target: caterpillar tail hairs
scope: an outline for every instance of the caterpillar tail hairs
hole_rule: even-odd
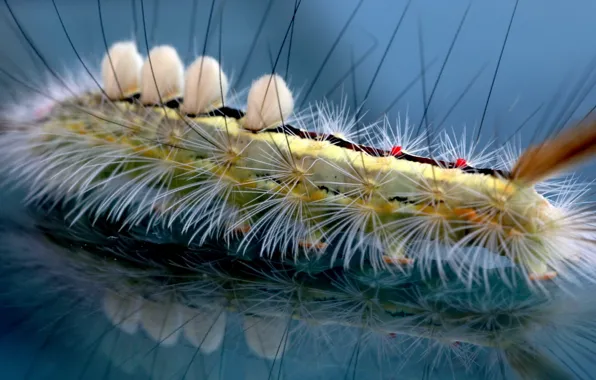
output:
[[[516,162],[511,172],[511,179],[531,185],[549,178],[562,172],[573,168],[593,158],[596,153],[596,118],[594,114],[589,114],[580,124],[565,129],[552,138],[548,139],[544,142],[526,149]]]

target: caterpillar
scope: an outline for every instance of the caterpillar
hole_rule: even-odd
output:
[[[102,62],[104,90],[57,103],[43,113],[23,134],[21,124],[13,127],[19,131],[5,137],[14,150],[14,171],[20,171],[22,181],[33,183],[33,195],[38,198],[57,197],[79,199],[97,189],[108,194],[81,202],[81,210],[103,209],[118,196],[123,196],[111,209],[113,215],[126,215],[125,225],[136,223],[136,219],[150,216],[155,224],[181,222],[201,242],[215,232],[226,237],[244,230],[243,245],[258,238],[262,240],[262,255],[272,255],[278,251],[291,258],[300,255],[303,248],[315,248],[314,258],[330,254],[332,264],[339,257],[347,268],[361,250],[360,261],[367,260],[372,268],[433,258],[438,249],[410,248],[420,241],[450,246],[447,256],[464,246],[478,246],[519,263],[531,278],[550,278],[558,272],[587,270],[587,276],[594,267],[590,254],[591,240],[582,245],[580,226],[593,224],[593,214],[567,206],[554,206],[534,189],[533,185],[556,170],[582,158],[593,150],[595,128],[590,124],[522,154],[509,173],[502,170],[471,167],[463,157],[451,163],[411,154],[408,147],[394,145],[389,149],[376,148],[370,143],[358,144],[336,134],[311,130],[327,121],[324,108],[298,119],[299,128],[285,122],[291,117],[294,99],[280,75],[265,75],[254,82],[248,93],[246,113],[225,106],[228,80],[213,57],[198,57],[185,72],[176,51],[166,45],[153,48],[144,63],[133,42],[115,43]],[[549,145],[562,144],[565,150],[559,153]],[[325,249],[329,241],[336,242],[334,251]],[[463,262],[479,260],[473,252]],[[145,187],[156,193],[141,196]],[[458,267],[458,276],[466,276],[464,268]],[[347,120],[334,120],[332,124],[344,125]],[[429,258],[417,252],[434,252]],[[381,137],[381,141],[391,141],[388,134]]]
[[[392,126],[386,118],[365,127],[358,116],[350,116],[345,104],[319,103],[300,109],[286,80],[275,71],[257,78],[247,90],[231,95],[231,83],[216,57],[201,55],[185,68],[179,53],[170,45],[153,46],[143,58],[134,40],[112,43],[100,63],[101,76],[67,83],[59,76],[49,88],[60,88],[55,94],[42,93],[31,108],[20,103],[3,113],[0,136],[5,175],[12,186],[25,190],[31,224],[0,223],[7,288],[12,292],[35,292],[52,283],[61,307],[81,312],[63,314],[56,305],[36,305],[48,310],[41,320],[54,326],[53,337],[85,320],[98,330],[82,327],[77,344],[90,349],[90,359],[100,350],[111,362],[98,376],[115,379],[118,371],[161,379],[253,376],[257,378],[325,378],[326,364],[316,358],[331,351],[337,371],[330,377],[370,378],[376,365],[380,378],[409,375],[406,366],[416,355],[427,359],[422,378],[438,375],[445,366],[458,378],[475,371],[483,376],[510,376],[503,362],[521,379],[585,377],[587,371],[559,364],[540,340],[545,333],[564,348],[582,339],[591,340],[593,307],[589,299],[594,277],[593,240],[594,212],[582,201],[591,188],[568,180],[555,184],[555,198],[547,180],[588,160],[594,152],[596,129],[589,118],[518,154],[508,145],[483,158],[461,155],[469,149],[453,146],[447,137],[435,143],[407,122]],[[207,361],[230,351],[224,347],[241,341],[242,335],[251,354],[266,361],[264,373],[249,367],[240,374],[220,363],[217,375]],[[308,375],[293,375],[285,363],[317,361]],[[86,378],[95,373],[88,361],[73,367],[73,378]],[[350,353],[340,353],[341,346],[355,347]],[[508,264],[493,266],[502,257]],[[86,317],[90,310],[100,320]]]

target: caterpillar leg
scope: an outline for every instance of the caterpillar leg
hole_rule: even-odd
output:
[[[547,281],[552,280],[557,277],[557,272],[552,270],[543,262],[535,261],[526,263],[526,267],[530,270],[529,271],[528,277],[530,281]]]
[[[553,271],[547,271],[549,272],[541,273],[533,273],[529,274],[529,279],[532,281],[547,281],[552,280],[557,277],[557,272]]]
[[[396,242],[388,245],[386,249],[386,253],[382,256],[383,262],[387,264],[394,265],[402,266],[411,265],[414,263],[414,259],[407,257],[404,244],[401,242]]]
[[[386,264],[401,265],[411,265],[414,263],[414,259],[405,257],[394,257],[386,255],[383,255],[383,260]]]
[[[251,230],[251,226],[247,223],[242,223],[244,224],[237,225],[233,227],[233,232],[239,234],[244,234],[242,235],[248,234]]]
[[[327,248],[328,244],[320,240],[312,239],[313,240],[310,239],[306,240],[300,240],[298,243],[299,246],[306,249],[323,250]]]
[[[312,231],[308,233],[308,236],[298,241],[298,246],[304,249],[308,250],[312,250],[323,251],[328,247],[328,243],[324,242],[323,235],[320,231]]]

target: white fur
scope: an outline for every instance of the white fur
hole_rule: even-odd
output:
[[[152,48],[142,67],[141,76],[141,102],[145,104],[159,104],[176,98],[182,96],[184,87],[184,66],[177,52],[173,47],[165,45]]]
[[[227,76],[223,73],[217,60],[211,57],[206,56],[204,57],[199,57],[187,68],[185,81],[184,102],[181,108],[182,112],[190,114],[198,114],[206,112],[210,110],[217,104],[223,104],[227,94],[229,86]]]
[[[143,65],[143,59],[138,51],[135,43],[131,41],[129,42],[120,42],[112,45],[101,64],[104,89],[108,97],[115,100],[124,98],[140,92],[141,73],[141,69]]]
[[[247,101],[246,117],[244,123],[244,127],[250,130],[257,131],[269,128],[286,121],[293,112],[294,104],[293,96],[284,80],[278,75],[265,75],[253,82],[249,91]]]

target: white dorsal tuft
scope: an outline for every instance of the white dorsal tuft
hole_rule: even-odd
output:
[[[175,49],[170,46],[164,45],[153,48],[150,52],[142,67],[141,87],[141,102],[144,104],[158,104],[166,102],[182,96],[184,81],[184,66]]]
[[[228,90],[228,80],[226,76],[223,72],[217,60],[208,56],[203,56],[197,58],[188,68],[186,72],[184,96],[184,102],[181,108],[182,112],[189,114],[198,114],[207,112],[212,109],[222,105]]]
[[[246,115],[243,124],[244,128],[254,131],[259,131],[273,126],[277,126],[287,119],[292,113],[294,105],[294,100],[292,94],[284,80],[279,75],[266,75],[253,82],[248,95],[248,101]]]
[[[141,74],[141,70],[143,63],[143,59],[138,51],[135,43],[127,41],[113,44],[103,59],[101,65],[103,83],[105,92],[109,98],[113,100],[122,99],[132,96],[140,91]]]

